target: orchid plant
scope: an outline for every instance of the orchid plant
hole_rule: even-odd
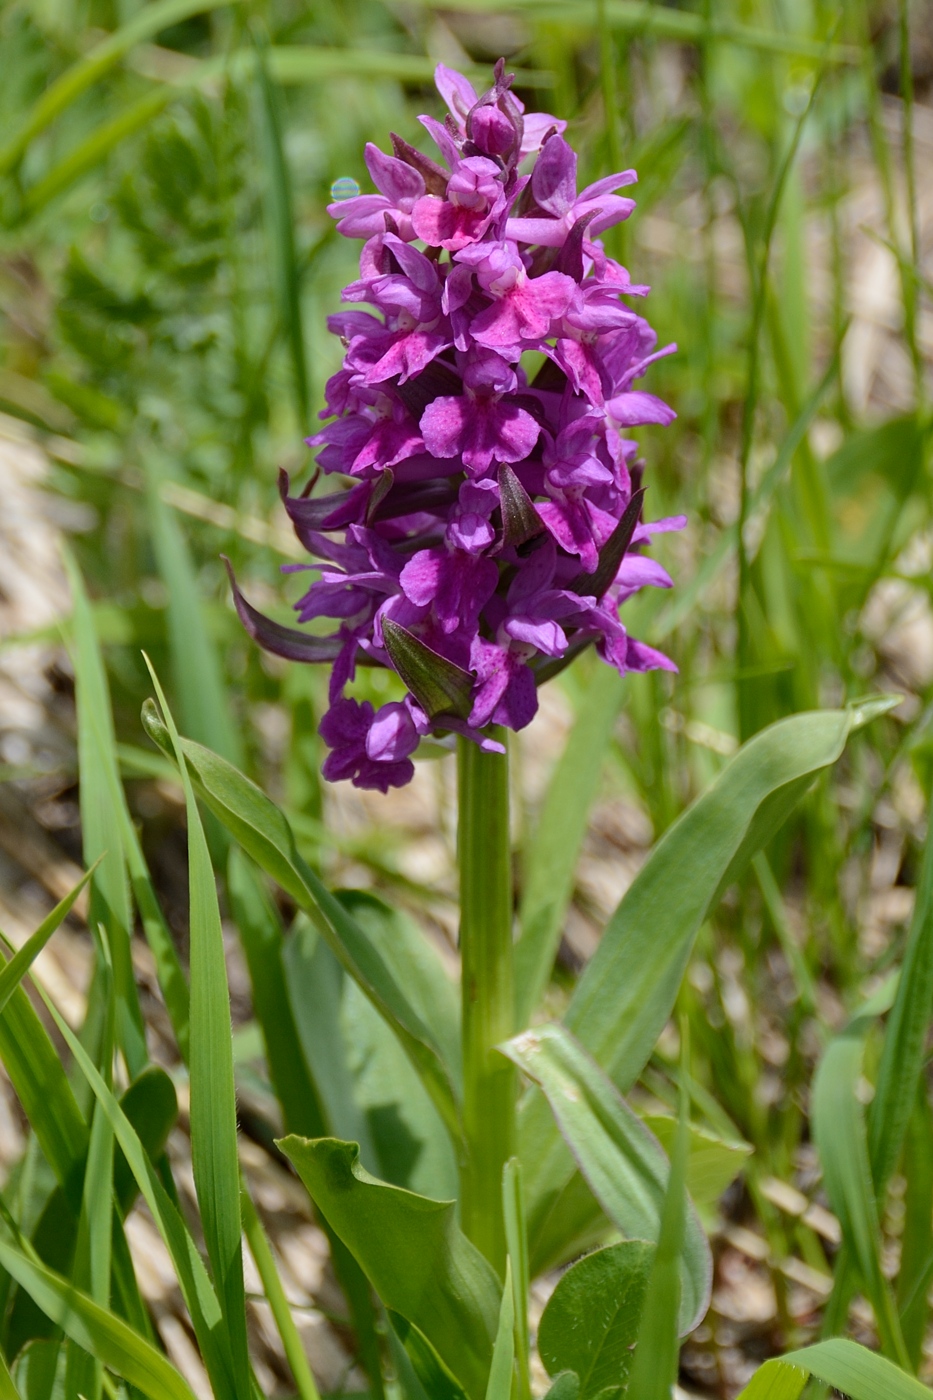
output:
[[[277,1148],[304,1181],[327,1239],[370,1400],[671,1400],[681,1340],[705,1317],[712,1283],[712,1209],[751,1151],[693,1080],[688,1034],[673,1025],[678,993],[702,924],[854,732],[897,702],[887,697],[789,716],[750,738],[657,843],[603,931],[598,948],[566,997],[548,996],[578,851],[562,818],[540,817],[519,909],[513,892],[507,737],[534,719],[538,687],[589,649],[596,653],[588,696],[551,791],[585,823],[573,761],[597,771],[602,752],[586,728],[609,730],[622,698],[617,676],[674,664],[626,628],[619,611],[638,589],[672,584],[646,550],[657,532],[683,527],[683,518],[645,521],[643,471],[631,429],[671,421],[672,409],[635,384],[664,349],[632,303],[647,293],[606,250],[601,237],[633,212],[627,170],[577,190],[576,158],[558,118],[523,111],[501,63],[485,94],[442,65],[436,76],[447,118],[422,117],[440,160],[393,136],[391,155],[368,145],[365,160],[376,191],[334,203],[340,233],[364,240],[359,277],[343,293],[353,308],[331,318],[347,352],[328,388],[313,477],[297,496],[283,475],[280,493],[315,574],[288,628],[259,613],[233,583],[235,606],[249,634],[280,657],[330,666],[324,776],[384,792],[411,780],[417,748],[457,748],[459,797],[460,989],[419,927],[366,891],[331,891],[303,857],[286,815],[234,765],[236,747],[213,712],[202,727],[227,756],[179,734],[155,672],[142,723],[164,756],[129,754],[145,771],[182,781],[188,840],[190,962],[182,967],[127,801],[96,617],[77,566],[69,559],[85,877],[0,969],[0,1057],[33,1131],[28,1148],[0,1197],[0,1387],[6,1400],[196,1400],[188,1375],[216,1400],[255,1400],[261,1393],[247,1320],[245,1238],[299,1399],[321,1399],[241,1153],[227,960],[214,862],[226,859],[224,896],[246,960],[270,1121],[282,1122]],[[933,1265],[922,1253],[930,1226],[928,1157],[914,1143],[933,993],[933,822],[899,978],[884,982],[824,1048],[808,1115],[841,1239],[820,1343],[765,1363],[742,1393],[746,1400],[798,1400],[810,1377],[857,1400],[930,1400],[918,1372]],[[85,896],[96,962],[80,1034],[41,986],[55,1041],[20,983],[78,898]],[[140,1197],[170,1261],[202,1370],[173,1364],[141,1289],[125,1224]],[[137,912],[176,1045],[173,1077],[150,1058],[131,949]],[[907,1219],[921,1222],[905,1245],[895,1296],[880,1216],[896,1170],[908,1177]],[[195,1222],[185,1208],[164,1148],[177,1117],[176,1082],[187,1084]],[[664,1067],[675,1114],[634,1093],[666,1029]],[[854,1294],[869,1302],[882,1356],[841,1338]],[[149,498],[157,547],[177,564],[185,550],[157,491]],[[395,697],[377,709],[360,697],[358,666],[390,670]],[[871,1037],[876,1092],[866,1108],[862,1060]],[[353,1013],[353,1049],[369,1066],[350,1062],[343,1015]],[[364,1096],[370,1068],[381,1081],[376,1098]]]

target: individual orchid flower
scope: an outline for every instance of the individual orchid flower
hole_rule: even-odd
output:
[[[533,207],[531,214],[509,218],[506,228],[507,236],[522,242],[559,248],[563,246],[574,225],[581,219],[592,216],[587,231],[590,240],[630,216],[636,204],[632,199],[614,194],[615,190],[637,182],[635,170],[626,170],[604,178],[588,186],[578,195],[576,191],[577,156],[560,134],[555,133],[547,139],[536,162],[530,185]]]

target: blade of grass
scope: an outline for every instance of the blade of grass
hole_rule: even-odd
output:
[[[99,857],[97,862],[85,873],[67,896],[57,904],[35,931],[0,970],[0,1014],[35,959],[64,920],[92,876],[99,862]]]
[[[296,1387],[299,1400],[320,1400],[320,1396],[280,1278],[273,1253],[254,1205],[244,1185],[241,1196],[244,1233],[263,1286]]]
[[[112,1126],[116,1138],[171,1257],[210,1379],[213,1393],[217,1400],[233,1400],[237,1395],[233,1382],[233,1364],[220,1305],[204,1264],[182,1215],[169,1196],[136,1131],[81,1043],[40,985],[38,990],[51,1017]]]
[[[237,1125],[230,1008],[222,932],[214,874],[181,742],[160,683],[146,658],[173,746],[185,790],[189,857],[191,1009],[190,1114],[193,1170],[208,1252],[230,1342],[238,1400],[251,1400],[241,1241],[240,1187],[237,1142]]]
[[[506,1163],[503,1174],[503,1213],[505,1224],[508,1266],[505,1287],[508,1291],[510,1279],[513,1296],[514,1328],[514,1348],[518,1366],[519,1400],[531,1400],[530,1368],[530,1345],[528,1321],[529,1267],[521,1164],[518,1158],[512,1158]]]
[[[8,1243],[0,1241],[0,1262],[50,1319],[74,1341],[152,1400],[195,1400],[193,1393],[181,1375],[162,1353],[132,1330],[124,1321],[100,1306],[70,1283],[40,1263],[31,1260]]]
[[[933,815],[928,815],[928,826],[918,886],[895,1002],[888,1019],[877,1077],[876,1092],[868,1114],[868,1145],[876,1193],[881,1197],[900,1154],[924,1065],[927,1033],[933,1013]]]
[[[236,766],[242,767],[244,762],[241,742],[230,712],[228,694],[218,649],[207,625],[202,602],[202,590],[187,541],[172,510],[163,502],[160,492],[161,477],[157,466],[148,463],[148,510],[155,553],[159,571],[168,592],[168,629],[173,683],[184,730],[201,743],[207,743]]]
[[[114,786],[119,784],[112,713],[106,677],[98,645],[89,600],[77,565],[66,551],[65,562],[73,603],[73,616],[82,834],[85,863],[100,862],[91,887],[89,925],[93,928],[103,925],[113,966],[117,1001],[117,1035],[131,1078],[135,1078],[148,1061],[143,1022],[133,972],[131,952],[132,910],[123,852],[123,827],[111,797]]]
[[[267,233],[273,265],[275,269],[280,318],[285,331],[290,355],[296,415],[300,431],[305,432],[309,427],[309,402],[304,323],[302,314],[300,282],[294,235],[295,224],[290,173],[284,147],[281,100],[270,76],[265,37],[256,29],[254,36],[256,59],[255,69],[262,116],[262,147],[264,155]]]
[[[823,1166],[826,1189],[875,1315],[884,1352],[905,1369],[910,1364],[897,1313],[881,1263],[881,1235],[866,1138],[864,1115],[855,1090],[861,1073],[865,1037],[871,1021],[859,1017],[830,1043],[819,1065],[813,1087],[811,1118],[814,1136]]]
[[[512,1393],[515,1343],[515,1302],[511,1266],[511,1262],[507,1256],[504,1285],[500,1307],[498,1326],[486,1390],[485,1400],[510,1400]]]

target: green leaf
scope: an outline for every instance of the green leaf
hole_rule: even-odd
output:
[[[285,1354],[295,1382],[299,1400],[321,1400],[302,1341],[293,1317],[290,1305],[280,1278],[273,1253],[258,1215],[244,1184],[241,1200],[245,1235],[279,1334]]]
[[[76,564],[66,558],[75,610],[74,617],[79,714],[79,738],[84,744],[79,756],[82,775],[82,794],[87,786],[87,800],[103,811],[105,826],[97,840],[113,842],[113,849],[124,855],[130,883],[156,967],[156,973],[182,1056],[187,1061],[188,1047],[188,986],[172,937],[160,910],[122,786],[109,694],[95,615]],[[135,987],[123,997],[131,1008],[130,1025],[138,1072],[146,1057],[140,1052],[132,1010],[136,996]],[[125,893],[125,875],[107,867],[121,906]],[[133,978],[131,966],[128,974],[120,960],[128,955],[119,941],[110,954],[121,968],[120,976]]]
[[[527,846],[527,863],[520,910],[521,933],[515,947],[515,976],[518,1026],[525,1026],[547,985],[573,889],[576,868],[593,801],[597,795],[606,753],[625,690],[624,680],[610,667],[598,666],[585,692],[575,723],[548,786],[537,827]]]
[[[76,1216],[80,1205],[82,1172],[88,1144],[88,1128],[59,1057],[46,1030],[22,987],[17,987],[0,1016],[0,1057],[44,1155]]]
[[[78,1290],[72,1284],[41,1264],[31,1260],[11,1245],[0,1240],[0,1263],[29,1294],[46,1315],[64,1330],[67,1336],[153,1400],[194,1400],[194,1395],[180,1374],[161,1352],[137,1334],[123,1321]]]
[[[930,812],[922,864],[907,943],[903,959],[895,1002],[888,1018],[877,1076],[876,1091],[868,1116],[869,1151],[876,1194],[882,1193],[895,1167],[902,1148],[924,1062],[927,1033],[933,1011],[933,813]]]
[[[240,1188],[231,1020],[222,930],[214,874],[180,740],[157,677],[151,672],[172,740],[185,791],[189,866],[191,1017],[190,1024],[190,1116],[193,1172],[208,1253],[229,1338],[238,1400],[248,1400],[251,1395],[241,1240]]]
[[[20,1396],[4,1356],[0,1352],[0,1400],[20,1400]]]
[[[455,1203],[434,1201],[376,1180],[360,1166],[358,1145],[330,1139],[308,1141],[291,1136],[278,1144],[294,1166],[316,1204],[356,1257],[383,1303],[419,1329],[473,1400],[484,1400],[497,1327],[501,1290],[491,1266],[457,1227]]]
[[[499,1048],[543,1090],[558,1126],[594,1196],[612,1223],[627,1237],[657,1242],[669,1189],[670,1169],[662,1148],[605,1075],[563,1026],[551,1023],[525,1032]],[[681,1262],[682,1306],[680,1321],[682,1334],[694,1327],[707,1308],[713,1267],[705,1232],[692,1208],[685,1219],[683,1258]]]
[[[856,1093],[861,1074],[865,1037],[871,1021],[866,1017],[857,1019],[831,1041],[818,1067],[812,1090],[811,1113],[812,1132],[823,1166],[825,1187],[875,1315],[884,1351],[902,1365],[909,1364],[896,1307],[882,1270],[880,1225],[868,1153],[864,1112]]]
[[[457,1141],[460,1131],[454,1071],[396,975],[372,941],[299,856],[288,820],[260,789],[219,756],[187,739],[180,741],[190,776],[199,794],[245,850],[313,920],[339,960],[392,1027],[423,1080],[448,1130]],[[169,749],[167,732],[152,707],[146,705],[142,720],[151,738],[167,753]]]
[[[528,1314],[530,1284],[522,1172],[521,1162],[513,1156],[505,1165],[503,1172],[503,1214],[505,1229],[507,1254],[514,1298],[515,1351],[519,1369],[520,1395],[526,1399],[531,1396],[530,1371],[530,1344]]]
[[[79,895],[93,875],[97,863],[85,873],[66,897],[57,904],[35,931],[0,970],[0,1009],[1,1013],[33,962],[70,911]]]
[[[690,1123],[687,1171],[687,1187],[690,1197],[698,1207],[714,1206],[727,1188],[741,1171],[754,1149],[746,1142],[725,1140],[709,1130]],[[641,1115],[645,1125],[658,1140],[669,1157],[672,1153],[677,1131],[677,1119],[667,1115]]]
[[[708,790],[667,831],[635,878],[608,926],[571,999],[564,1022],[623,1092],[627,1092],[642,1070],[671,1011],[699,926],[754,853],[768,840],[819,773],[838,758],[851,731],[897,701],[882,697],[844,710],[804,713],[778,722],[753,737],[725,767]],[[545,1104],[532,1094],[520,1114],[521,1157],[526,1166],[532,1273],[565,1257],[574,1246],[573,1219],[562,1229],[561,1195],[572,1188],[574,1164],[550,1122]]]
[[[150,1065],[127,1089],[120,1099],[120,1107],[139,1138],[141,1144],[152,1163],[156,1163],[178,1118],[177,1094],[172,1079],[160,1066]],[[114,1165],[114,1196],[124,1216],[128,1213],[138,1190],[132,1170],[122,1151],[118,1149]]]
[[[913,1371],[919,1370],[930,1310],[928,1300],[929,1275],[933,1258],[933,1212],[929,1209],[933,1196],[933,1117],[924,1076],[919,1084],[913,1113],[906,1136],[902,1172],[906,1179],[904,1224],[897,1284],[897,1300],[905,1342]]]
[[[239,848],[233,847],[228,860],[227,891],[247,961],[254,1014],[261,1030],[269,1076],[282,1110],[287,1131],[319,1136],[326,1130],[318,1087],[309,1071],[292,1008],[284,958],[284,934],[278,912],[263,885],[256,869]]]
[[[117,1001],[117,1034],[133,1078],[149,1060],[134,976],[130,949],[132,910],[123,849],[123,830],[119,807],[113,803],[113,789],[119,786],[113,719],[106,676],[97,641],[90,605],[78,567],[66,552],[65,561],[73,603],[81,820],[85,864],[99,863],[92,882],[88,923],[93,930],[103,925],[113,966]]]
[[[622,1386],[627,1382],[654,1250],[649,1243],[634,1240],[612,1245],[585,1256],[570,1268],[562,1276],[543,1313],[538,1330],[538,1352],[549,1375],[557,1379],[561,1372],[574,1372],[578,1379],[580,1400],[591,1400],[603,1389]]]
[[[578,1400],[580,1385],[579,1377],[573,1371],[564,1371],[554,1379],[553,1383],[546,1393],[544,1400]]]
[[[387,1310],[393,1331],[392,1338],[402,1343],[403,1364],[400,1368],[400,1377],[407,1381],[413,1400],[466,1400],[466,1392],[441,1359],[436,1350],[420,1330],[401,1315],[391,1310]]]
[[[685,1230],[688,1224],[688,1205],[685,1184],[689,1134],[689,1100],[685,1089],[687,1057],[684,1053],[679,1122],[658,1240],[651,1263],[632,1369],[627,1390],[627,1400],[669,1400],[677,1377],[678,1361],[678,1319],[683,1317],[682,1295],[683,1271],[680,1261],[685,1247]]]
[[[485,1396],[485,1400],[511,1400],[515,1346],[514,1330],[515,1311],[510,1261],[507,1257],[505,1278],[500,1306],[498,1326]]]
[[[188,1312],[191,1318],[216,1400],[234,1400],[233,1364],[220,1306],[202,1259],[182,1216],[169,1197],[136,1131],[80,1041],[40,987],[39,991],[52,1018],[98,1102],[104,1109],[142,1195],[172,1259]]]
[[[797,1400],[811,1375],[854,1400],[930,1400],[931,1391],[886,1359],[849,1340],[833,1339],[788,1354],[783,1358],[765,1363],[737,1400]]]

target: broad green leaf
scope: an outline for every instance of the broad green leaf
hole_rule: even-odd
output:
[[[399,1314],[389,1309],[388,1316],[392,1326],[393,1340],[401,1342],[404,1361],[400,1369],[402,1375],[407,1379],[415,1400],[466,1400],[466,1392],[420,1329]]]
[[[163,1354],[112,1313],[100,1306],[70,1283],[42,1265],[29,1259],[13,1246],[0,1240],[0,1263],[29,1294],[48,1317],[63,1329],[67,1336],[153,1400],[194,1400],[192,1392],[180,1374]]]
[[[853,1400],[929,1400],[932,1391],[886,1359],[849,1340],[839,1338],[818,1343],[764,1364],[737,1400],[797,1400],[811,1375]]]
[[[313,1137],[344,1130],[333,1122],[329,1109],[352,1103],[352,1083],[344,1068],[339,1024],[339,981],[343,973],[324,943],[320,949],[331,962],[316,971],[334,972],[338,986],[326,986],[301,959],[288,956],[302,941],[294,933],[286,945],[279,916],[252,863],[234,846],[228,863],[228,892],[245,951],[250,974],[254,1010],[261,1028],[269,1071],[287,1132]],[[382,1394],[379,1343],[369,1285],[352,1255],[324,1221],[334,1267],[349,1303],[362,1361],[378,1400]],[[309,1051],[305,1030],[313,1045],[319,1042],[327,1061],[345,1070],[332,1101],[328,1099],[329,1081],[321,1079],[320,1064]],[[318,940],[314,928],[301,916],[313,945]],[[362,1116],[356,1113],[354,1122],[365,1127]]]
[[[579,1377],[573,1371],[564,1371],[554,1379],[553,1383],[546,1393],[544,1400],[578,1400],[580,1389]]]
[[[916,1098],[917,1086],[923,1067],[927,1034],[933,1012],[933,819],[929,819],[921,871],[895,1001],[888,1018],[877,1076],[876,1092],[868,1114],[869,1152],[876,1194],[881,1195],[897,1163]]]
[[[374,1153],[372,1164],[375,1174],[396,1185],[436,1199],[448,1199],[458,1194],[457,1160],[449,1137],[430,1097],[393,1032],[355,983],[340,970],[322,939],[319,947],[339,975],[343,993],[338,1007],[341,1036],[338,1048],[350,1073],[354,1113],[341,1112],[341,1119],[363,1117],[364,1135]],[[355,1141],[349,1132],[340,1135]]]
[[[606,1387],[622,1387],[628,1379],[654,1247],[646,1242],[630,1240],[588,1254],[571,1266],[562,1276],[543,1313],[538,1330],[538,1352],[549,1375],[557,1379],[561,1372],[574,1372],[578,1378],[580,1400],[591,1400]]]
[[[743,1169],[754,1149],[747,1142],[727,1140],[704,1128],[691,1124],[689,1130],[687,1173],[687,1187],[690,1197],[698,1207],[712,1206],[717,1203],[726,1189]],[[642,1121],[659,1142],[669,1157],[672,1153],[677,1131],[677,1120],[670,1115],[642,1115]]]
[[[123,828],[118,807],[111,796],[119,781],[113,721],[106,676],[95,633],[93,616],[80,572],[66,552],[65,561],[73,603],[81,820],[85,865],[100,862],[92,881],[88,920],[90,928],[104,927],[113,966],[117,1001],[117,1035],[133,1078],[149,1060],[131,959],[132,910],[123,849]]]
[[[0,1009],[1,1013],[33,962],[70,911],[81,892],[93,875],[95,867],[85,873],[66,897],[57,904],[35,931],[0,970]]]
[[[484,1400],[497,1327],[501,1290],[491,1266],[457,1227],[455,1203],[434,1201],[376,1180],[360,1166],[357,1145],[330,1139],[308,1141],[291,1136],[278,1144],[296,1169],[315,1203],[357,1258],[384,1304],[420,1330],[473,1400]]]
[[[515,1311],[510,1262],[507,1257],[505,1278],[500,1305],[499,1320],[485,1396],[485,1400],[510,1400],[512,1389],[515,1343],[514,1333]]]
[[[785,719],[758,734],[728,763],[707,792],[694,803],[664,835],[626,893],[571,999],[564,1023],[624,1093],[629,1090],[643,1068],[670,1013],[700,925],[725,889],[778,827],[821,770],[839,758],[849,733],[897,702],[883,697],[842,710],[805,713]],[[574,1165],[538,1095],[530,1095],[520,1115],[521,1157],[526,1166],[532,1272],[562,1259],[574,1248],[576,1221],[569,1218],[563,1230],[563,1198],[573,1187]]]
[[[416,1012],[428,1027],[447,1064],[451,1066],[456,1084],[460,1083],[460,1005],[459,988],[448,973],[435,946],[410,917],[367,891],[349,889],[336,891],[337,898],[392,969],[398,981],[404,985]]]
[[[305,1131],[300,1136],[333,1136],[359,1143],[363,1162],[377,1165],[377,1152],[369,1132],[368,1120],[356,1097],[356,1091],[345,1042],[343,1006],[346,994],[347,973],[306,915],[299,913],[284,945],[284,964],[289,1001],[302,1054],[312,1077],[319,1097],[320,1118],[325,1128],[315,1134]]]
[[[515,947],[515,976],[518,1026],[525,1026],[547,985],[573,889],[575,872],[592,804],[597,794],[605,757],[624,692],[624,682],[611,667],[599,666],[591,679],[565,747],[551,778],[535,832],[527,844],[527,861],[520,911],[521,933]]]
[[[200,796],[246,851],[310,916],[340,961],[396,1032],[424,1082],[454,1140],[459,1138],[459,1114],[453,1068],[446,1063],[440,1046],[413,1005],[404,985],[366,934],[299,856],[290,826],[280,810],[254,784],[221,757],[187,739],[181,743],[191,778]],[[152,740],[168,752],[168,736],[158,716],[148,704],[143,711],[143,722]]]
[[[688,1224],[688,1203],[685,1184],[688,1148],[689,1100],[683,1085],[687,1076],[683,1075],[677,1136],[673,1152],[658,1241],[651,1261],[634,1358],[627,1389],[627,1400],[668,1400],[677,1377],[678,1361],[678,1323],[683,1314],[682,1298],[683,1270],[679,1263],[685,1246],[685,1230]]]
[[[864,1110],[857,1097],[857,1085],[861,1075],[865,1036],[870,1024],[869,1018],[858,1018],[830,1042],[819,1065],[813,1085],[811,1105],[812,1132],[822,1163],[826,1190],[876,1318],[884,1351],[903,1365],[909,1364],[900,1324],[890,1289],[882,1270],[880,1225],[867,1145]]]
[[[663,836],[624,897],[572,997],[565,1022],[622,1088],[628,1088],[642,1069],[668,1017],[698,928],[715,902],[742,871],[752,855],[770,839],[821,770],[838,760],[850,732],[900,702],[881,697],[840,711],[818,711],[788,717],[758,734],[728,763],[714,783]]]
[[[136,1133],[151,1163],[157,1162],[178,1116],[177,1094],[172,1079],[160,1066],[150,1065],[126,1090],[120,1100],[121,1110]],[[124,1217],[130,1209],[138,1188],[130,1166],[121,1150],[118,1148],[114,1166],[114,1196]]]
[[[64,1347],[61,1340],[43,1338],[30,1341],[17,1354],[14,1366],[14,1373],[18,1396],[23,1400],[65,1400],[64,1381]]]
[[[543,1090],[561,1133],[591,1191],[610,1220],[627,1238],[658,1241],[669,1188],[670,1168],[662,1148],[605,1075],[562,1025],[552,1023],[526,1031],[500,1048]],[[690,1208],[685,1217],[681,1268],[682,1306],[680,1321],[682,1334],[696,1325],[708,1306],[712,1264],[708,1243],[696,1213]]]
[[[310,1074],[299,1036],[289,995],[289,983],[283,958],[284,936],[279,913],[262,884],[256,869],[239,848],[233,847],[228,860],[227,888],[232,910],[246,957],[250,978],[253,1011],[260,1028],[270,1078],[282,1110],[287,1131],[321,1136],[326,1130],[318,1087]]]
[[[241,1240],[240,1186],[231,1020],[222,929],[214,875],[201,820],[178,735],[158,679],[151,673],[171,736],[185,791],[188,841],[190,921],[190,1116],[193,1172],[208,1253],[230,1343],[238,1400],[250,1400],[250,1379]]]

